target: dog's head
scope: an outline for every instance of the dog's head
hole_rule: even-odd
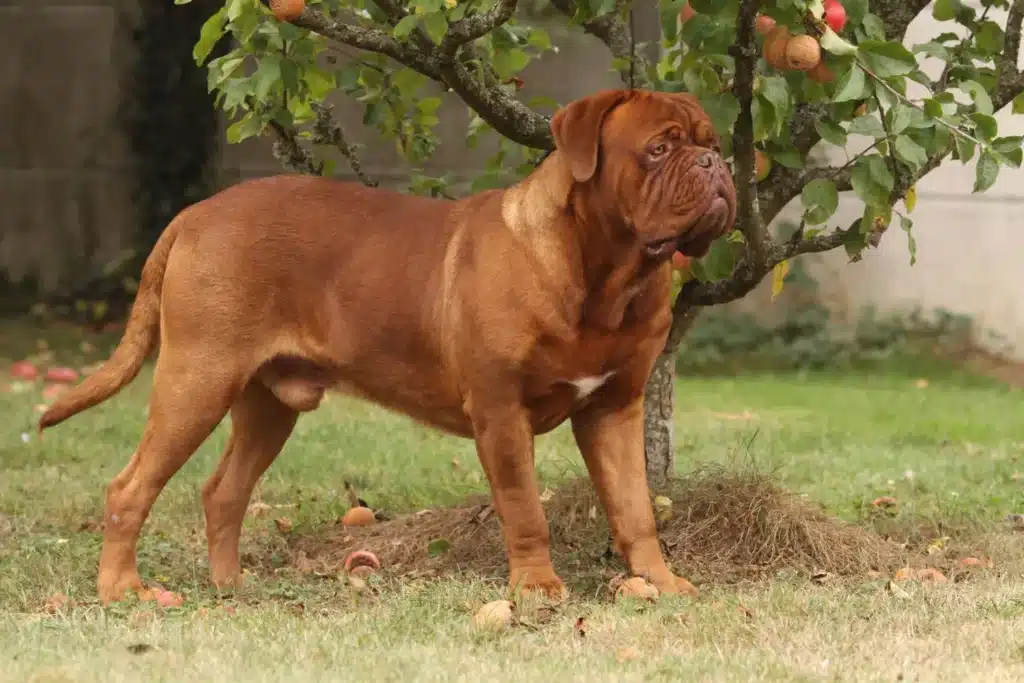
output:
[[[595,203],[601,211],[615,213],[641,243],[648,259],[667,259],[676,250],[693,257],[705,256],[712,242],[730,230],[736,218],[736,190],[728,167],[720,154],[719,141],[710,119],[695,97],[688,94],[630,90],[606,90],[573,102],[558,110],[550,122],[557,149],[568,160],[573,178],[588,203]]]

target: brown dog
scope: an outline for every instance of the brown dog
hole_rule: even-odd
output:
[[[107,488],[98,588],[101,601],[118,600],[128,588],[147,595],[137,572],[136,546],[141,527],[161,489],[230,411],[233,430],[222,460],[202,490],[212,579],[217,586],[233,586],[241,577],[237,544],[253,487],[287,441],[300,413],[316,409],[326,389],[352,393],[450,433],[474,439],[503,528],[512,584],[557,595],[564,588],[551,563],[547,525],[534,472],[534,437],[568,420],[608,517],[616,546],[635,575],[646,575],[663,593],[697,591],[669,570],[659,547],[645,473],[642,409],[645,383],[671,325],[669,259],[675,250],[698,257],[735,222],[735,190],[710,120],[692,96],[613,89],[573,102],[556,113],[551,123],[557,149],[530,176],[507,190],[487,191],[452,203],[314,177],[278,176],[238,184],[181,212],[163,233],[146,264],[124,337],[104,367],[55,402],[39,421],[42,430],[110,397],[135,377],[160,338],[147,424],[135,454]]]

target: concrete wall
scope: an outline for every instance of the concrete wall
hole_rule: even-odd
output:
[[[0,269],[15,279],[35,274],[47,288],[103,267],[131,243],[136,223],[129,195],[132,162],[115,122],[120,74],[131,56],[129,37],[136,0],[9,0],[0,5],[0,149]],[[1003,172],[997,185],[984,195],[972,196],[974,169],[951,162],[920,183],[918,207],[915,212],[918,264],[910,268],[905,236],[896,228],[860,263],[848,267],[841,252],[812,260],[810,270],[820,281],[823,300],[842,318],[870,303],[886,308],[940,307],[976,316],[983,326],[1007,337],[1024,359],[1024,281],[1017,266],[1024,252],[1024,232],[1016,215],[1024,197],[1024,170]],[[525,76],[528,94],[542,94],[565,101],[617,83],[603,45],[575,31],[555,38],[561,49],[531,66]],[[485,156],[465,150],[466,113],[450,96],[442,110],[441,134],[444,144],[429,168],[470,178]],[[407,173],[389,143],[382,143],[359,125],[362,110],[350,102],[336,102],[350,138],[367,146],[362,155],[367,172],[387,184],[403,186]],[[221,147],[219,164],[221,183],[280,171],[265,139]],[[766,285],[737,307],[777,313],[787,305],[785,299],[770,307]],[[936,32],[932,19],[924,15],[911,27],[912,40]],[[845,202],[835,223],[845,225],[856,213],[850,202]],[[1002,115],[1003,133],[1024,133],[1024,121],[1011,123]],[[640,18],[641,29],[651,31],[656,25],[651,16]]]
[[[128,183],[131,161],[127,147],[114,122],[118,96],[119,69],[124,62],[128,37],[119,0],[17,0],[0,4],[0,150],[0,269],[16,280],[28,275],[38,275],[44,286],[54,287],[70,273],[89,271],[111,261],[130,240],[135,228]]]

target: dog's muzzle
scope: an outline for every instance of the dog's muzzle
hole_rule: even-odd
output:
[[[705,186],[704,199],[699,208],[687,215],[668,235],[653,239],[644,246],[648,257],[658,259],[668,257],[677,250],[688,256],[700,258],[705,255],[714,241],[726,234],[732,229],[736,218],[736,193],[731,174],[726,164],[719,154],[706,149],[696,157],[683,177],[683,182],[696,183]]]

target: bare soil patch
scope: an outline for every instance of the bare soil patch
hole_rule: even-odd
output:
[[[808,499],[786,491],[764,474],[707,468],[674,480],[662,494],[672,500],[671,513],[659,522],[659,535],[670,563],[677,572],[697,579],[725,583],[771,577],[785,570],[813,575],[862,576],[873,571],[888,571],[907,561],[905,545],[831,516]],[[498,519],[485,498],[458,507],[426,510],[359,528],[338,526],[329,533],[295,538],[290,544],[293,560],[300,569],[331,571],[342,567],[346,556],[357,549],[375,552],[386,570],[404,576],[438,576],[466,574],[497,578],[507,575],[505,555]],[[620,572],[625,566],[612,552],[606,518],[589,481],[578,479],[545,494],[545,507],[551,531],[552,554],[558,571],[592,570],[596,566]]]

